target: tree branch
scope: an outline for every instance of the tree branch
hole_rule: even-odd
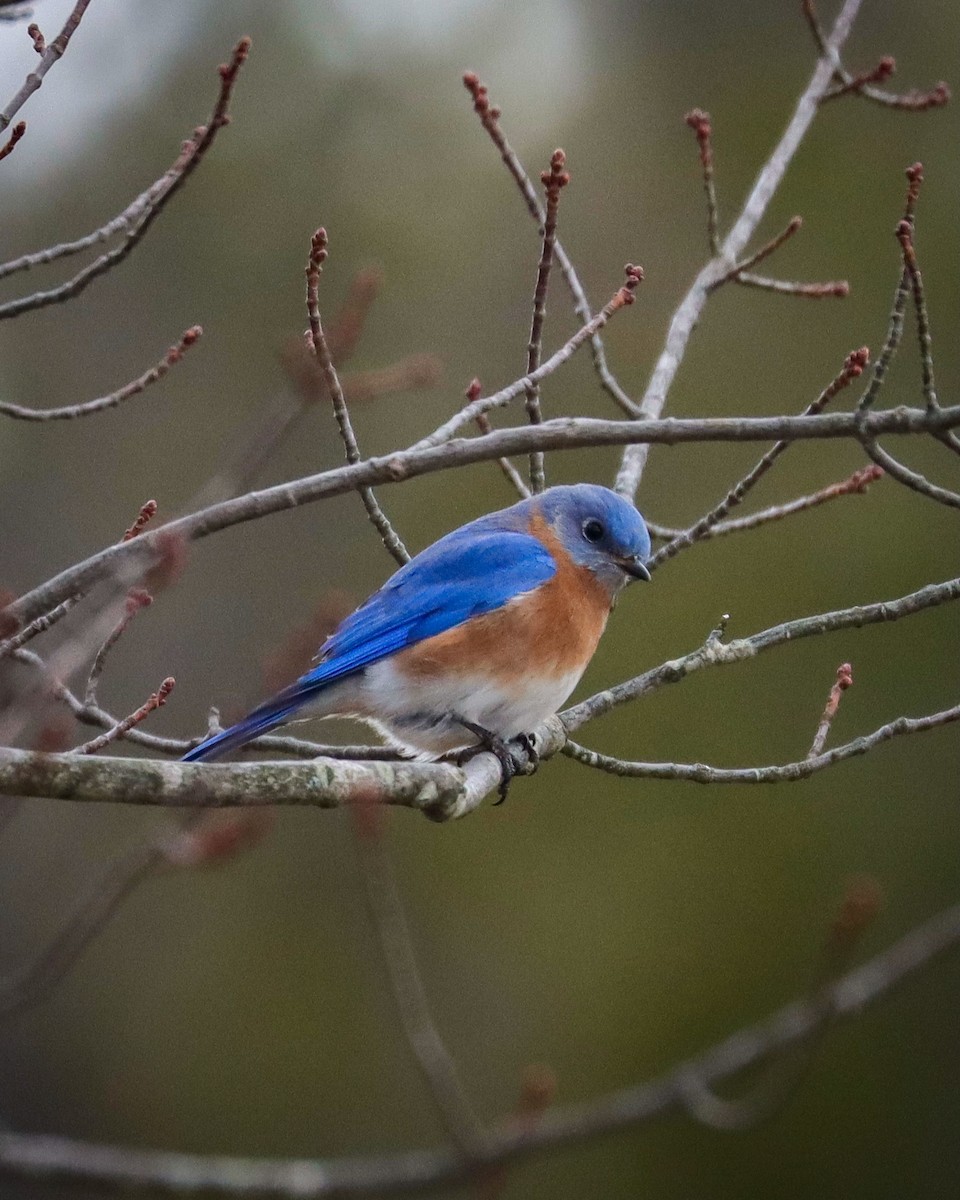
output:
[[[924,409],[899,408],[866,414],[831,413],[814,416],[606,421],[588,418],[557,418],[535,426],[502,429],[481,437],[452,440],[441,445],[394,452],[222,501],[173,521],[130,542],[108,547],[69,568],[6,606],[5,617],[19,627],[50,610],[76,592],[86,590],[109,575],[121,561],[142,563],[145,570],[172,539],[195,540],[247,521],[340,495],[365,485],[394,483],[470,464],[530,453],[530,449],[565,450],[587,446],[758,441],[853,438],[922,432],[931,433],[960,427],[960,405],[931,413]]]
[[[818,106],[833,77],[834,67],[831,58],[826,55],[820,59],[781,139],[759,174],[738,218],[722,244],[719,254],[702,269],[672,318],[665,343],[640,405],[640,413],[649,418],[659,418],[695,327],[716,281],[738,261],[757,227],[817,112]],[[625,450],[615,486],[620,495],[635,497],[646,462],[649,443],[636,443]],[[862,0],[845,0],[827,44],[829,51],[838,51],[848,37]]]
[[[118,1188],[153,1189],[181,1196],[209,1193],[229,1197],[257,1195],[282,1200],[316,1200],[422,1191],[480,1176],[492,1166],[516,1161],[557,1147],[575,1145],[604,1134],[628,1129],[689,1107],[691,1079],[711,1087],[808,1039],[824,1021],[854,1018],[960,942],[960,908],[958,904],[916,927],[891,946],[809,998],[789,1003],[760,1023],[740,1029],[695,1058],[650,1081],[587,1101],[545,1111],[535,1125],[500,1124],[489,1132],[484,1153],[469,1159],[448,1148],[339,1160],[248,1159],[185,1154],[89,1143],[60,1137],[0,1131],[0,1171],[14,1178],[59,1179]]]

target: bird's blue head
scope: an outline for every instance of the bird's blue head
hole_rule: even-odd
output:
[[[580,484],[549,488],[535,502],[575,563],[591,570],[614,597],[626,583],[637,579],[650,580],[650,573],[646,565],[651,549],[650,537],[642,517],[633,505],[610,489],[597,485]]]

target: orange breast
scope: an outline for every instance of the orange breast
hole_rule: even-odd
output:
[[[610,612],[611,600],[606,590],[587,569],[574,564],[552,529],[538,513],[531,522],[531,532],[547,547],[557,566],[557,572],[546,584],[492,612],[473,618],[461,625],[404,650],[397,656],[398,666],[415,677],[427,678],[458,671],[483,674],[505,683],[522,681],[526,676],[554,677],[584,670],[596,648]]]

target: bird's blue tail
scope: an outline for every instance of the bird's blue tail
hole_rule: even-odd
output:
[[[229,753],[286,721],[300,705],[296,703],[277,704],[275,700],[257,708],[241,721],[227,729],[209,738],[183,756],[183,762],[200,762],[218,758]]]

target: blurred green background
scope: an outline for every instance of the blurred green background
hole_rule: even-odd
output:
[[[332,315],[358,268],[378,264],[386,280],[355,361],[362,368],[429,351],[445,363],[441,388],[355,408],[356,431],[367,454],[406,444],[450,414],[473,374],[492,390],[521,372],[538,251],[536,232],[459,84],[463,69],[477,69],[504,110],[505,129],[533,173],[562,144],[574,179],[562,202],[561,234],[596,305],[612,293],[629,258],[648,272],[637,304],[609,328],[610,361],[630,392],[641,394],[672,311],[704,257],[706,240],[697,150],[682,115],[696,104],[713,113],[722,219],[732,217],[813,68],[811,41],[793,0],[723,5],[700,0],[338,1],[94,0],[69,52],[25,109],[29,133],[1,171],[4,259],[99,226],[163,171],[216,96],[216,66],[245,32],[255,44],[233,100],[233,123],[133,256],[76,301],[0,325],[0,393],[19,404],[62,405],[101,395],[141,372],[194,321],[206,336],[166,382],[111,414],[47,427],[6,421],[0,431],[0,584],[20,592],[116,538],[150,496],[167,516],[182,511],[285,384],[278,349],[304,326],[302,270],[310,232],[323,222],[333,242],[321,302]],[[795,996],[810,979],[827,925],[851,874],[874,875],[886,901],[862,948],[874,952],[960,895],[957,734],[952,728],[897,742],[801,784],[760,790],[612,780],[560,759],[514,787],[509,803],[446,828],[394,812],[388,828],[433,1009],[479,1111],[490,1119],[512,1108],[524,1065],[547,1062],[559,1077],[558,1103],[583,1099],[651,1076]],[[143,886],[54,995],[0,1031],[0,1117],[15,1128],[183,1150],[322,1157],[434,1144],[442,1136],[398,1032],[365,914],[348,827],[341,813],[283,811],[269,843],[222,869],[167,874]],[[899,266],[894,236],[909,162],[926,164],[918,234],[945,399],[958,395],[958,106],[914,116],[847,99],[823,110],[760,230],[763,239],[801,212],[806,226],[770,266],[781,278],[849,278],[851,298],[813,302],[726,289],[711,302],[669,399],[672,415],[766,414],[801,410],[857,345],[880,347]],[[676,1118],[522,1165],[505,1191],[511,1197],[955,1197],[960,1163],[957,1006],[960,961],[940,961],[858,1022],[833,1030],[798,1096],[768,1128],[727,1136]],[[693,549],[622,600],[579,696],[695,647],[725,611],[734,637],[805,613],[896,596],[957,572],[956,516],[886,481],[786,524]],[[184,579],[139,617],[113,654],[100,694],[114,712],[129,712],[169,673],[178,690],[149,728],[186,737],[200,732],[210,703],[232,712],[262,693],[264,661],[333,586],[362,599],[391,569],[354,496],[222,532],[194,547]],[[839,662],[852,661],[855,679],[830,736],[838,743],[903,713],[918,715],[956,702],[958,618],[950,606],[895,625],[804,642],[667,689],[584,730],[587,744],[631,757],[743,765],[803,757]],[[79,889],[155,820],[150,814],[30,803],[0,843],[1,969],[9,971],[44,940]],[[867,0],[846,57],[858,70],[893,52],[901,88],[957,80],[960,9],[950,0]],[[644,513],[673,525],[699,516],[758,455],[755,447],[656,448],[638,498]],[[412,549],[512,496],[493,465],[382,489],[381,500]],[[754,496],[758,506],[817,489],[864,463],[855,445],[824,443],[793,448]],[[318,411],[262,477],[279,482],[341,461],[332,416]],[[614,415],[583,354],[543,388],[545,412]],[[551,458],[549,479],[611,481],[618,455],[606,449]],[[22,25],[0,28],[4,89],[11,96],[35,61]],[[921,393],[911,325],[883,401],[915,404]],[[551,349],[576,327],[556,280],[546,327]],[[955,463],[936,446],[904,451],[942,479]],[[71,4],[44,0],[36,16],[50,38]],[[62,277],[49,267],[5,284],[4,297]],[[55,1197],[67,1191],[3,1182],[4,1197]]]

